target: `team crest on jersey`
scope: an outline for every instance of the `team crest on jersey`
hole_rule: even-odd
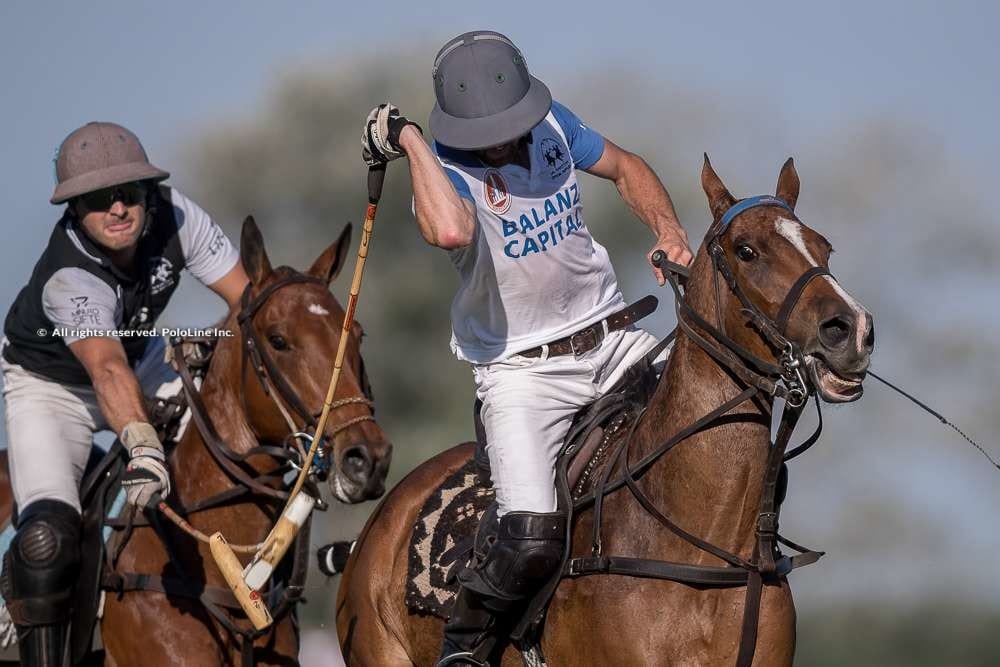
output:
[[[170,287],[174,284],[175,280],[172,263],[166,257],[154,257],[149,260],[150,276],[150,289],[152,294],[157,294]]]
[[[484,184],[484,199],[489,209],[498,215],[506,213],[509,209],[511,204],[511,196],[505,180],[500,172],[495,169],[488,169],[485,173],[483,178]]]
[[[568,170],[570,165],[565,152],[560,144],[552,138],[547,137],[541,140],[540,146],[541,152],[546,165],[551,171],[551,176],[554,178],[564,175]]]

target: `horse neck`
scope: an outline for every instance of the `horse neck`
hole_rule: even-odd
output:
[[[240,376],[240,340],[238,328],[229,326],[234,335],[220,338],[214,351],[212,361],[200,391],[209,419],[223,444],[236,452],[246,451],[259,444],[246,420],[239,396]],[[192,418],[172,457],[173,479],[178,496],[182,503],[189,504],[230,488],[234,483],[214,459],[202,434]],[[233,325],[232,318],[226,323]]]
[[[749,558],[754,542],[754,530],[769,446],[771,401],[746,400],[729,412],[727,423],[703,431],[684,440],[652,466],[639,483],[660,510],[687,531],[722,548]],[[673,435],[737,396],[746,388],[724,370],[688,336],[680,333],[661,380],[635,436],[633,462],[651,452]],[[660,538],[659,549],[670,549],[672,557],[680,550],[692,561],[714,560],[656,525],[653,529]],[[632,525],[625,530],[648,530],[653,519],[632,501],[628,512]],[[698,303],[698,294],[710,294],[693,286],[688,293],[689,303]],[[712,312],[704,307],[699,312]]]

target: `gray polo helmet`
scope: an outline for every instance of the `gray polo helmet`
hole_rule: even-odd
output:
[[[54,204],[61,204],[77,196],[105,188],[141,180],[161,181],[169,177],[169,173],[156,167],[150,163],[145,151],[136,135],[120,125],[106,122],[91,122],[75,130],[63,140],[55,157],[56,186],[50,201]]]
[[[430,115],[429,129],[438,143],[461,150],[476,150],[507,143],[527,133],[545,117],[551,106],[551,93],[544,83],[529,74],[524,58],[519,49],[505,35],[490,31],[475,31],[462,34],[446,43],[437,54],[432,71],[437,102]]]

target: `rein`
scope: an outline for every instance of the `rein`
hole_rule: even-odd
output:
[[[811,389],[803,372],[804,358],[798,346],[784,336],[788,320],[808,284],[818,276],[831,274],[825,267],[812,267],[796,280],[780,306],[777,318],[772,320],[745,296],[718,241],[736,215],[759,206],[776,206],[792,213],[790,205],[772,195],[746,198],[729,209],[709,231],[705,240],[712,261],[718,326],[713,326],[687,304],[682,287],[689,273],[687,268],[668,261],[661,251],[653,254],[652,262],[666,274],[674,294],[678,327],[703,351],[746,386],[742,392],[671,436],[645,457],[633,463],[628,456],[631,438],[643,415],[637,417],[630,432],[620,440],[591,491],[574,500],[568,485],[568,457],[563,457],[557,471],[560,501],[567,512],[566,544],[572,545],[573,513],[594,506],[591,556],[570,558],[570,548],[565,552],[560,573],[532,600],[529,609],[512,634],[516,640],[539,629],[549,600],[563,577],[611,574],[669,580],[692,585],[747,588],[737,667],[749,667],[754,655],[763,582],[774,581],[796,568],[816,562],[824,553],[803,548],[779,535],[777,489],[783,462],[805,451],[817,441],[823,427],[821,414],[817,429],[806,441],[785,453]],[[750,561],[687,532],[660,511],[637,482],[667,452],[696,433],[702,432],[747,400],[763,398],[784,400],[779,428],[768,454],[755,528],[756,541]],[[604,555],[601,539],[602,510],[605,496],[626,486],[642,508],[668,530],[695,547],[724,561],[729,566],[706,566],[659,560]],[[778,363],[761,359],[727,335],[722,317],[719,275],[742,305],[741,313],[778,354]],[[652,360],[676,335],[677,329],[645,357]],[[800,552],[792,558],[781,554],[779,543]],[[623,471],[615,480],[610,479],[614,469]]]
[[[290,451],[287,446],[259,445],[241,453],[235,452],[222,440],[214,426],[200,393],[183,359],[180,337],[170,340],[178,363],[178,370],[192,415],[206,448],[223,471],[237,484],[235,488],[207,499],[188,509],[186,514],[210,509],[247,493],[276,501],[285,501],[289,493],[270,485],[282,480],[289,469],[297,468],[294,459],[304,462],[305,452],[299,439],[313,440],[316,436],[306,431],[316,427],[316,417],[307,408],[261,343],[258,334],[252,325],[253,317],[274,293],[288,285],[302,283],[326,284],[321,279],[303,275],[292,275],[271,284],[251,300],[250,295],[252,285],[248,284],[241,298],[241,311],[236,317],[242,336],[240,399],[245,414],[250,414],[244,396],[248,365],[253,368],[266,394],[275,402],[291,430],[285,441],[294,437],[296,450]],[[207,544],[210,537],[192,526],[160,499],[158,509],[184,532],[199,541]],[[267,455],[282,462],[276,468],[264,474],[251,477],[243,466],[247,458],[257,455]],[[374,416],[369,412],[336,425],[328,438],[358,423],[374,420]],[[366,396],[350,397],[336,401],[332,408],[358,404],[373,406],[369,390]],[[264,543],[250,545],[230,544],[234,552],[256,553]],[[298,428],[286,408],[287,403],[303,422],[302,429]],[[315,456],[326,466],[327,453],[321,446]],[[363,379],[362,386],[367,389],[368,385]]]

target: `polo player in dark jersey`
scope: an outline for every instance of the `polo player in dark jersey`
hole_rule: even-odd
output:
[[[131,457],[122,480],[130,507],[143,508],[155,494],[168,495],[171,487],[163,447],[145,409],[144,395],[166,394],[177,377],[164,358],[165,342],[151,330],[178,285],[181,270],[185,268],[233,307],[248,281],[236,249],[206,213],[177,190],[162,183],[170,174],[152,165],[135,134],[113,123],[89,123],[70,134],[61,144],[56,159],[57,184],[50,202],[66,206],[29,280],[7,313],[0,362],[3,371],[10,474],[17,511],[17,532],[3,562],[2,591],[17,631],[22,665],[61,667],[80,556],[81,511],[79,489],[96,430],[113,430]]]

